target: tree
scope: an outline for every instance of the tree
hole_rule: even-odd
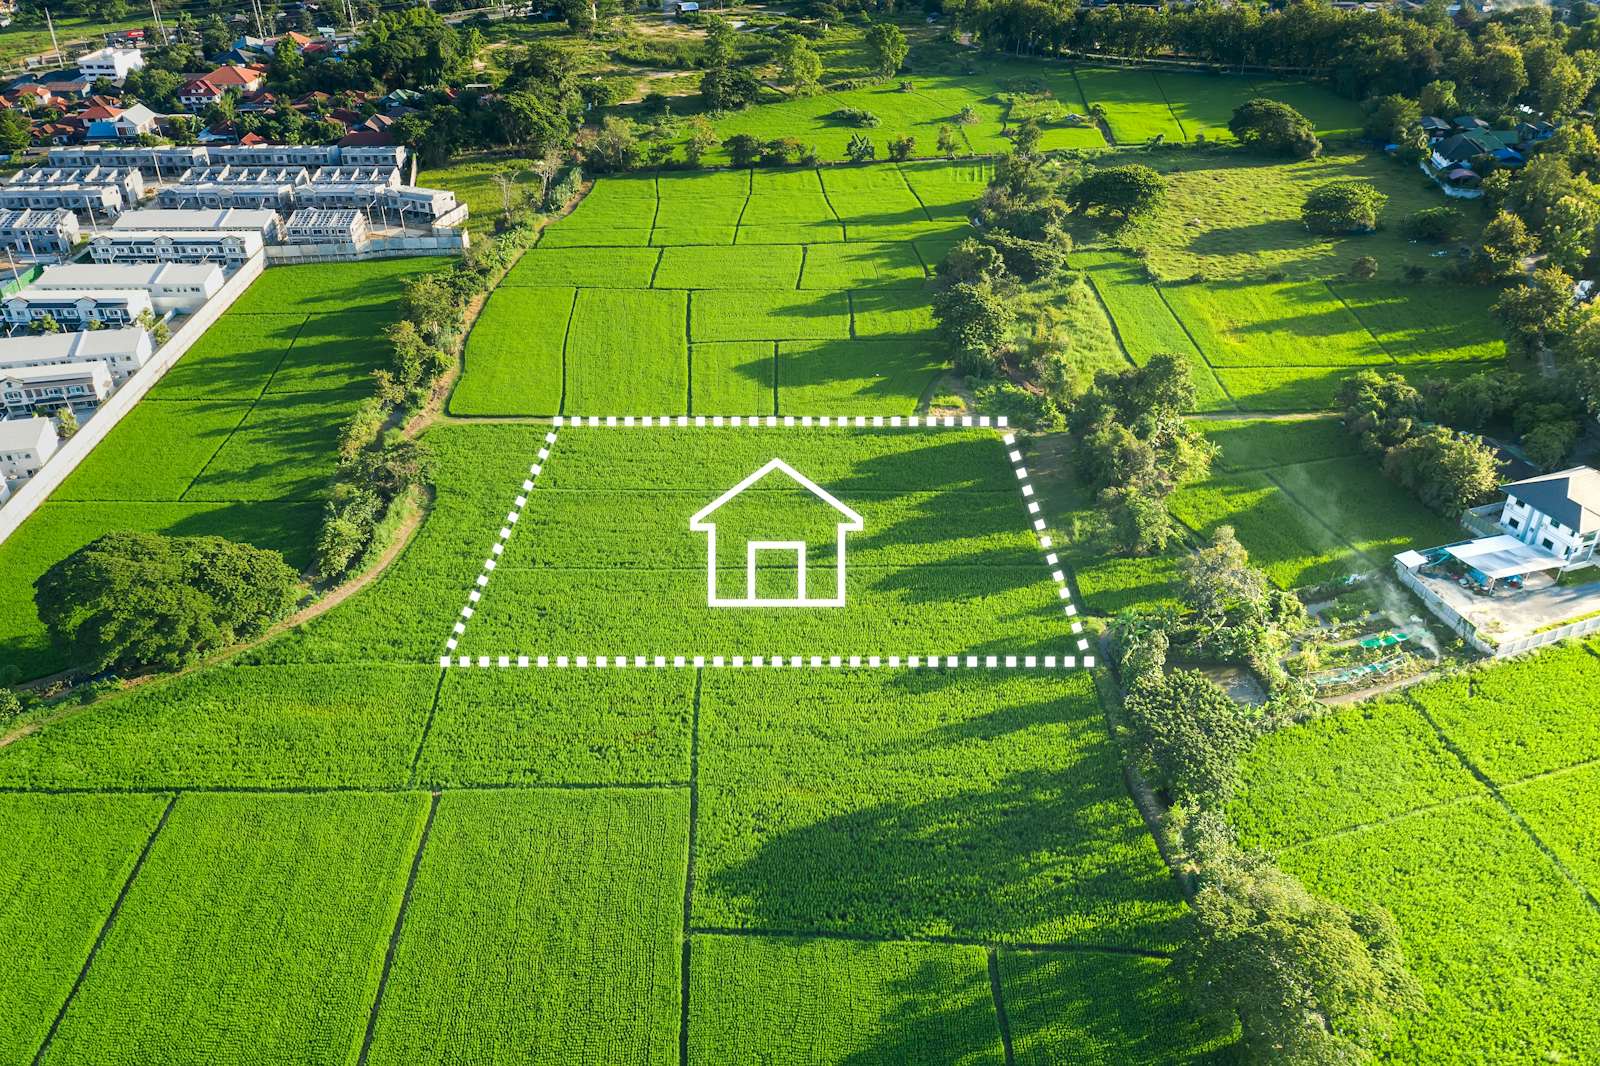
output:
[[[1528,232],[1527,226],[1520,217],[1502,210],[1484,228],[1480,249],[1482,262],[1489,273],[1507,274],[1520,270],[1522,262],[1537,251],[1537,239]]]
[[[1505,326],[1512,341],[1529,354],[1537,353],[1545,346],[1548,338],[1563,333],[1570,318],[1574,283],[1572,278],[1557,267],[1542,267],[1522,283],[1507,288],[1493,306],[1493,314]]]
[[[1214,530],[1207,544],[1183,557],[1179,562],[1180,594],[1185,605],[1191,609],[1202,626],[1214,630],[1226,624],[1229,612],[1241,605],[1257,605],[1265,598],[1266,586],[1261,572],[1250,566],[1247,552],[1239,542],[1232,525],[1221,525]]]
[[[876,23],[866,32],[865,43],[872,60],[875,71],[885,78],[891,77],[901,68],[909,51],[909,47],[903,34],[897,26],[887,23]]]
[[[1580,433],[1579,423],[1572,419],[1559,419],[1539,423],[1523,435],[1522,446],[1529,459],[1544,470],[1552,470],[1562,465],[1576,444]]]
[[[1437,117],[1457,116],[1461,110],[1456,94],[1456,83],[1448,80],[1435,80],[1423,86],[1419,96],[1419,109],[1422,114]]]
[[[188,665],[211,652],[259,635],[293,608],[301,593],[299,578],[278,553],[213,537],[170,537],[153,533],[122,531],[105,534],[50,568],[34,583],[36,607],[53,641],[85,669],[137,670],[152,667],[173,669]]]
[[[1563,196],[1550,207],[1540,239],[1550,264],[1572,274],[1581,274],[1594,248],[1597,231],[1600,227],[1600,202],[1593,195],[1575,196]]]
[[[0,151],[14,154],[27,148],[31,143],[31,124],[25,115],[15,108],[0,112]]]
[[[790,34],[785,40],[779,54],[780,70],[785,81],[794,91],[796,96],[808,96],[817,91],[823,70],[822,60],[804,38],[796,34]]]
[[[40,332],[53,334],[62,332],[62,328],[53,315],[47,314],[38,319],[35,324]]]
[[[869,161],[875,158],[876,151],[873,142],[865,134],[857,133],[851,136],[846,149],[846,157],[849,161],[858,163]]]
[[[934,294],[933,313],[940,335],[955,353],[954,364],[959,372],[976,377],[989,376],[999,365],[998,351],[1008,338],[1014,319],[1013,306],[998,297],[988,281],[952,283]]]
[[[170,328],[164,319],[158,319],[151,310],[143,310],[136,318],[136,323],[151,336],[152,344],[158,348],[169,340],[171,336]]]
[[[1316,187],[1306,197],[1301,213],[1304,222],[1310,231],[1326,234],[1343,234],[1371,232],[1377,228],[1378,214],[1389,198],[1369,183],[1353,180],[1341,180]]]
[[[277,92],[294,92],[299,88],[305,73],[305,61],[299,49],[290,38],[286,36],[279,39],[275,47],[268,67],[267,80]]]
[[[1541,81],[1538,90],[1539,108],[1553,119],[1567,116],[1583,106],[1595,81],[1594,74],[1586,73],[1572,58],[1562,56]]]
[[[955,128],[947,124],[942,124],[938,130],[937,151],[947,159],[953,160],[961,149],[963,143]]]
[[[586,157],[591,167],[604,172],[623,172],[634,169],[638,165],[639,155],[638,137],[632,120],[609,114],[603,119],[600,130],[595,136]]]
[[[974,285],[995,280],[1005,275],[1005,265],[999,252],[991,245],[972,238],[966,238],[953,246],[937,267],[935,283],[942,288],[957,284],[967,284]]]
[[[1478,438],[1456,432],[1442,426],[1435,426],[1413,436],[1388,450],[1383,465],[1385,474],[1406,488],[1426,506],[1444,517],[1454,519],[1467,509],[1494,497],[1500,479],[1498,461],[1493,451]]]
[[[0,725],[6,725],[13,721],[21,714],[23,707],[21,700],[10,688],[0,687]]]
[[[1143,484],[1132,483],[1127,485],[1108,487],[1101,492],[1098,501],[1099,511],[1106,523],[1110,545],[1115,552],[1126,556],[1141,557],[1159,554],[1177,535],[1176,526],[1167,509],[1162,495],[1148,491]]]
[[[717,146],[720,142],[709,119],[702,115],[697,115],[689,120],[688,135],[684,145],[685,162],[691,167],[698,167],[706,153]]]
[[[55,419],[57,435],[63,439],[69,439],[74,436],[80,427],[75,413],[70,406],[64,405],[57,410]]]
[[[901,135],[890,139],[888,146],[889,157],[892,161],[901,162],[909,160],[915,151],[916,141],[914,137],[907,135]]]
[[[1096,169],[1072,188],[1066,195],[1066,201],[1073,210],[1085,212],[1094,209],[1100,209],[1128,220],[1146,213],[1158,205],[1164,197],[1165,187],[1160,174],[1146,165],[1136,163]]]
[[[1017,152],[1024,154],[1034,154],[1043,136],[1043,131],[1036,119],[1029,117],[1019,124],[1013,136]]]
[[[1157,775],[1178,801],[1198,806],[1219,807],[1227,803],[1237,785],[1237,763],[1259,732],[1255,713],[1231,698],[1218,686],[1199,671],[1173,671],[1159,681],[1148,681],[1129,690],[1123,704],[1133,735],[1135,757]]]
[[[1348,271],[1351,277],[1358,280],[1370,280],[1378,274],[1379,264],[1376,258],[1371,256],[1363,256],[1353,260]]]
[[[1201,885],[1194,898],[1195,934],[1183,947],[1176,963],[1201,1008],[1228,1012],[1241,1018],[1244,1059],[1250,1063],[1335,1064],[1364,1062],[1380,1049],[1398,1017],[1424,1008],[1421,990],[1405,966],[1397,925],[1382,908],[1349,910],[1311,895],[1298,881],[1259,858],[1242,854],[1230,844],[1200,846]]]
[[[1516,46],[1508,42],[1490,46],[1483,51],[1473,72],[1474,80],[1485,99],[1502,106],[1510,103],[1516,95],[1520,93],[1527,84],[1527,77],[1522,55]]]
[[[1459,212],[1448,206],[1440,205],[1418,210],[1405,221],[1403,229],[1407,238],[1427,243],[1439,243],[1453,239],[1460,227],[1461,219]]]
[[[1382,143],[1398,142],[1422,117],[1422,111],[1418,104],[1398,93],[1374,98],[1366,102],[1367,117],[1364,132],[1370,137]]]
[[[708,110],[718,113],[741,109],[755,102],[759,97],[760,81],[746,69],[724,67],[708,70],[702,77],[700,89],[702,98]]]
[[[706,66],[712,69],[726,68],[732,64],[737,50],[737,34],[732,24],[727,19],[714,15],[705,17],[706,31],[704,50]]]
[[[736,134],[724,141],[723,146],[727,151],[734,168],[745,168],[751,166],[759,156],[762,150],[762,143],[750,134]]]
[[[1339,385],[1335,398],[1335,406],[1343,410],[1343,423],[1347,431],[1356,436],[1365,452],[1376,455],[1410,437],[1422,415],[1424,406],[1421,394],[1400,373],[1382,375],[1372,370],[1361,370],[1349,376]]]
[[[1264,98],[1256,98],[1236,107],[1229,121],[1229,129],[1242,144],[1276,154],[1302,158],[1313,158],[1320,154],[1322,146],[1311,123],[1290,105]]]

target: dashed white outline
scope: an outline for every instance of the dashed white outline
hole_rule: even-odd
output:
[[[1094,655],[864,655],[755,656],[735,655],[538,655],[444,655],[439,656],[440,667],[595,669],[818,668],[835,669],[1073,669],[1094,667]],[[517,496],[447,641],[446,652],[455,652],[515,524],[557,440],[560,426],[622,428],[736,427],[767,428],[1007,428],[1006,416],[556,416]],[[1048,527],[1013,432],[1001,434],[1038,542],[1073,634],[1078,635],[1077,650],[1084,653],[1090,647],[1051,537],[1044,530]]]

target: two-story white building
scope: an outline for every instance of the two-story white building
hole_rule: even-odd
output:
[[[28,366],[60,366],[99,361],[107,366],[114,384],[119,384],[145,365],[152,356],[154,348],[150,335],[140,326],[0,338],[0,372]]]
[[[154,312],[149,292],[139,289],[114,290],[105,288],[46,290],[30,288],[4,298],[4,317],[7,322],[19,326],[31,325],[49,318],[68,330],[87,329],[93,323],[118,327],[131,325],[145,312]]]
[[[55,428],[50,419],[38,417],[23,419],[0,420],[0,473],[6,482],[15,483],[32,477],[57,450],[59,443]]]
[[[115,231],[159,231],[173,233],[232,231],[248,231],[256,233],[265,241],[277,240],[281,233],[281,218],[275,210],[265,209],[226,208],[180,209],[144,208],[124,213],[109,227]]]
[[[263,244],[260,233],[247,231],[193,232],[170,232],[128,229],[98,232],[89,242],[90,255],[96,263],[157,263],[161,262],[239,264],[261,252]]]
[[[169,263],[153,264],[127,264],[77,263],[46,267],[32,284],[20,294],[47,293],[53,290],[141,290],[148,294],[150,304],[158,315],[172,310],[182,314],[192,314],[220,290],[224,282],[223,272],[216,264]]]
[[[31,257],[62,256],[70,252],[80,238],[81,230],[75,213],[64,208],[43,209],[0,210],[0,246],[19,254]]]
[[[291,214],[286,227],[286,242],[298,244],[323,244],[360,245],[365,243],[369,235],[365,216],[358,210],[334,210],[311,208],[303,208]]]
[[[109,185],[115,188],[124,207],[136,207],[144,198],[145,188],[142,172],[137,167],[114,167],[95,165],[86,167],[61,167],[55,166],[31,167],[19,171],[6,180],[9,187],[21,189],[50,189],[63,186],[86,187]]]
[[[105,78],[120,81],[133,71],[142,69],[145,65],[142,54],[135,48],[106,47],[81,56],[76,63],[81,76],[91,79]]]
[[[105,362],[96,360],[68,365],[48,365],[21,367],[0,370],[0,401],[8,413],[52,412],[66,406],[76,409],[97,405],[110,395],[113,385],[109,369]]]
[[[1501,486],[1506,498],[1499,520],[1501,528],[1524,543],[1538,547],[1563,560],[1567,567],[1599,564],[1595,551],[1600,535],[1600,471],[1589,467],[1574,468],[1526,479]]]

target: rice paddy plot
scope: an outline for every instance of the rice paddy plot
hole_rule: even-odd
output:
[[[450,257],[403,257],[349,262],[275,266],[269,267],[229,309],[227,315],[302,313],[306,314],[329,313],[355,309],[393,312],[408,281],[422,274],[450,269],[453,261]]]
[[[696,344],[690,347],[691,373],[691,406],[693,413],[720,415],[768,415],[776,413],[775,366],[777,343],[767,341],[733,341]]]
[[[911,289],[891,287],[859,287],[849,292],[854,337],[866,339],[875,339],[899,337],[916,337],[931,340],[935,325],[929,293],[924,289]]]
[[[1216,378],[1240,409],[1248,411],[1277,412],[1295,412],[1325,410],[1333,407],[1340,383],[1357,371],[1353,368],[1301,367],[1271,368],[1267,367],[1225,368],[1215,369]]]
[[[927,339],[779,341],[777,362],[778,414],[841,415],[871,414],[906,415],[915,413],[921,398],[944,371],[947,358]]]
[[[890,287],[921,288],[928,274],[915,246],[908,242],[873,243],[854,242],[847,244],[818,244],[806,248],[804,266],[800,277],[799,289],[851,289],[859,287],[879,288]]]
[[[677,1056],[683,907],[689,803],[686,789],[456,792],[442,796],[417,875],[375,1026],[370,1064],[525,1062],[545,1063],[600,1062],[624,1066],[661,1063]]]
[[[251,400],[260,395],[308,318],[303,312],[286,314],[222,315],[147,393],[146,400]]]
[[[111,500],[156,501],[180,499],[251,411],[252,402],[225,400],[166,401],[147,398],[135,405],[51,495],[53,500],[107,501]]]
[[[157,1062],[203,1061],[221,1066],[269,1061],[343,1061],[359,1047],[427,806],[424,794],[243,795],[190,793],[178,800],[43,1061],[47,1063],[93,1062],[114,1066]]]
[[[1087,107],[1098,105],[1105,108],[1107,125],[1118,144],[1140,144],[1157,137],[1167,141],[1182,141],[1186,139],[1184,131],[1170,109],[1153,72],[1142,68],[1097,68],[1075,67],[1075,74]]]
[[[655,220],[658,205],[654,177],[621,175],[598,180],[570,214],[544,230],[539,243],[540,248],[570,246],[647,246]]]
[[[48,639],[33,602],[33,584],[46,570],[99,536],[117,530],[153,531],[176,536],[220,536],[281,552],[297,571],[309,567],[322,509],[316,502],[212,503],[71,501],[54,498],[41,505],[0,548],[0,628],[0,661],[17,666],[23,679],[37,677],[74,667],[71,651]]]
[[[370,385],[373,371],[389,366],[393,357],[393,348],[383,332],[391,321],[387,316],[364,312],[345,312],[330,314],[314,314],[307,317],[281,361],[266,390],[267,394],[314,392]]]
[[[1593,799],[1600,791],[1600,764],[1589,764],[1522,782],[1502,790],[1506,799],[1540,839],[1584,886],[1591,896],[1600,893],[1600,826],[1597,822]]]
[[[1058,1066],[1063,1050],[1071,1049],[1071,1062],[1088,1066],[1160,1066],[1209,1060],[1234,1044],[1237,1026],[1230,1018],[1198,1014],[1189,1004],[1187,991],[1167,960],[1089,951],[1045,952],[1002,950],[997,954],[1000,984],[1008,1018],[1015,1061],[1020,1066]]]
[[[1219,471],[1234,472],[1267,468],[1331,458],[1347,458],[1356,455],[1359,447],[1356,439],[1337,417],[1288,420],[1257,420],[1245,419],[1225,421],[1206,420],[1194,423],[1194,427],[1221,450],[1213,466]]]
[[[337,467],[336,444],[340,430],[370,390],[366,385],[324,392],[269,393],[258,401],[182,496],[189,500],[234,500],[307,499],[321,494]]]
[[[491,294],[469,334],[463,358],[463,372],[448,400],[448,409],[452,415],[534,415],[559,413],[562,407],[568,327],[578,295],[574,288],[501,287]]]
[[[499,288],[580,286],[587,287],[643,288],[651,284],[661,253],[657,248],[565,248],[535,247],[526,251],[500,284]]]
[[[1213,368],[1393,365],[1392,359],[1324,281],[1233,283],[1197,283],[1165,286],[1159,291]]]
[[[0,984],[0,1011],[7,1023],[0,1027],[0,1060],[15,1063],[31,1062],[71,989],[126,880],[171,797],[157,795],[0,796],[0,821],[6,826],[7,846],[0,853],[0,941],[6,945],[6,981]]]
[[[1231,525],[1250,556],[1252,564],[1262,569],[1274,584],[1286,589],[1322,583],[1346,575],[1355,564],[1353,550],[1322,525],[1299,504],[1285,496],[1280,487],[1263,474],[1246,472],[1183,486],[1169,498],[1169,506],[1175,518],[1200,535],[1209,536],[1219,525]]]
[[[730,245],[734,243],[736,232],[749,192],[751,180],[749,171],[734,170],[696,173],[663,173],[658,180],[660,204],[650,242],[655,245]]]
[[[1460,527],[1422,506],[1410,493],[1384,475],[1379,464],[1364,455],[1277,467],[1268,475],[1300,504],[1366,555],[1373,564],[1381,564],[1400,551],[1413,548],[1422,549],[1461,540]]]
[[[690,947],[689,1063],[693,1066],[741,1066],[755,1061],[772,1066],[895,1066],[914,1061],[973,1066],[1003,1066],[1005,1059],[983,948],[913,943],[868,943],[845,940],[711,936],[695,936]]]
[[[698,927],[835,932],[845,935],[938,936],[1038,943],[1082,943],[1167,950],[1181,934],[1184,906],[1122,786],[1119,756],[1105,731],[1092,680],[1086,671],[1066,675],[723,671],[707,673],[702,687],[694,921]]]
[[[993,164],[985,161],[966,162],[910,162],[898,165],[900,173],[932,219],[965,221],[993,178]]]
[[[694,342],[748,340],[847,339],[851,336],[850,308],[847,293],[840,291],[711,290],[694,293],[690,305],[689,332]]]
[[[1115,325],[1123,348],[1135,363],[1142,366],[1157,354],[1177,355],[1188,365],[1196,392],[1195,411],[1230,410],[1234,405],[1212,370],[1154,286],[1148,281],[1140,264],[1122,253],[1087,251],[1072,254],[1072,266],[1084,270]]]
[[[756,169],[751,172],[751,191],[741,219],[737,239],[739,243],[763,244],[837,242],[844,241],[844,231],[824,193],[819,173],[815,168],[800,169]]]
[[[438,705],[416,768],[417,782],[437,787],[483,784],[495,785],[628,784],[687,782],[689,778],[690,727],[694,686],[691,672],[540,671],[530,670],[449,670],[439,688]]]
[[[1376,903],[1388,908],[1399,923],[1408,966],[1421,983],[1429,1009],[1404,1015],[1388,1055],[1398,1061],[1580,1061],[1600,1040],[1600,957],[1588,948],[1600,937],[1600,915],[1496,802],[1487,798],[1461,802],[1279,852],[1279,863],[1316,893],[1352,907]]]
[[[688,402],[688,351],[684,333],[688,294],[678,291],[580,289],[573,310],[566,349],[566,412],[582,414],[673,414],[686,412]]]
[[[347,664],[216,668],[137,686],[82,714],[71,716],[8,746],[0,760],[0,783],[8,787],[55,788],[250,787],[254,788],[393,787],[405,782],[438,686],[437,666]]]
[[[1387,699],[1349,707],[1261,737],[1242,764],[1242,784],[1228,814],[1246,846],[1271,851],[1360,826],[1381,823],[1411,812],[1485,794],[1468,770],[1450,752],[1415,707],[1402,699]]]
[[[724,247],[670,247],[663,250],[660,266],[656,273],[654,287],[662,289],[724,290],[796,289],[800,276],[803,248],[792,245],[740,245]]]
[[[1492,364],[1504,359],[1508,351],[1504,335],[1489,314],[1490,302],[1481,289],[1442,284],[1397,286],[1391,283],[1365,283],[1337,282],[1330,285],[1394,358],[1405,365],[1450,362]]]
[[[1234,139],[1228,123],[1235,109],[1250,99],[1264,98],[1289,104],[1302,112],[1322,136],[1347,136],[1359,133],[1365,118],[1358,103],[1337,96],[1324,87],[1305,82],[1270,80],[1222,74],[1156,71],[1153,77],[1188,140],[1229,141]]]

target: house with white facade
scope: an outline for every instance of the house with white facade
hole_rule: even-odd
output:
[[[145,65],[141,52],[135,48],[105,47],[82,56],[76,61],[80,76],[93,80],[104,78],[120,81],[133,71],[142,69]]]
[[[13,483],[32,477],[57,450],[59,443],[55,428],[50,419],[39,417],[23,419],[0,420],[0,473],[6,482]]]
[[[230,208],[176,209],[145,208],[121,214],[110,226],[112,231],[159,231],[173,233],[237,231],[256,233],[265,242],[276,241],[283,230],[278,212],[268,209]]]
[[[213,263],[236,266],[262,251],[263,243],[260,234],[251,231],[184,232],[120,229],[97,233],[89,242],[90,255],[96,263]]]
[[[361,245],[368,239],[367,221],[362,212],[355,210],[339,210],[302,208],[290,216],[285,233],[287,243]]]
[[[447,190],[401,185],[384,190],[383,198],[387,209],[396,213],[404,222],[414,225],[430,225],[456,210],[458,206],[454,192]]]
[[[252,144],[248,145],[220,145],[207,147],[210,164],[253,167],[276,166],[293,166],[313,168],[337,164],[340,160],[340,150],[337,145],[296,145]]]
[[[1501,486],[1506,497],[1499,519],[1500,528],[1521,542],[1537,547],[1564,561],[1567,567],[1600,564],[1595,552],[1596,543],[1600,538],[1600,470],[1588,467],[1576,467],[1570,469],[1526,479]]]
[[[17,254],[32,257],[65,255],[71,251],[82,235],[76,214],[64,208],[43,209],[0,210],[0,246]]]
[[[103,362],[109,370],[113,384],[119,384],[145,365],[153,354],[154,345],[151,337],[142,327],[125,327],[0,338],[0,372],[31,366],[62,366],[92,362]]]
[[[7,181],[8,187],[49,189],[61,186],[84,186],[109,185],[115,188],[123,205],[129,207],[137,206],[144,196],[145,188],[142,174],[138,168],[94,166],[86,167],[63,167],[45,166],[25,168],[12,175]]]
[[[293,166],[252,167],[224,165],[192,168],[181,177],[178,183],[161,189],[157,199],[159,207],[193,209],[234,207],[279,210],[286,211],[292,207],[295,189],[310,182],[305,167]]]
[[[21,367],[0,370],[0,402],[9,414],[54,412],[64,406],[76,409],[98,405],[112,392],[113,384],[108,366],[101,360],[65,365],[49,365]]]
[[[81,213],[92,219],[114,219],[122,210],[123,198],[117,186],[106,184],[85,185],[79,184],[63,184],[51,186],[22,186],[0,185],[0,209],[20,210],[29,209],[53,209],[60,208]]]
[[[52,147],[49,152],[49,160],[52,166],[71,167],[103,166],[114,167],[135,167],[149,175],[171,181],[191,167],[208,165],[210,161],[205,148],[198,146],[151,146],[108,144],[90,145]]]
[[[347,144],[339,146],[335,161],[344,165],[357,166],[383,166],[399,168],[405,164],[407,157],[407,149],[402,145],[369,145]]]
[[[81,289],[42,290],[29,287],[4,299],[4,318],[11,325],[26,326],[51,318],[65,329],[86,329],[96,321],[104,326],[127,326],[137,321],[141,313],[154,311],[149,293],[143,290]]]
[[[155,265],[127,264],[76,263],[45,267],[35,281],[19,295],[64,290],[139,290],[146,293],[157,315],[172,311],[191,315],[220,290],[224,282],[223,271],[215,264],[169,263]]]

